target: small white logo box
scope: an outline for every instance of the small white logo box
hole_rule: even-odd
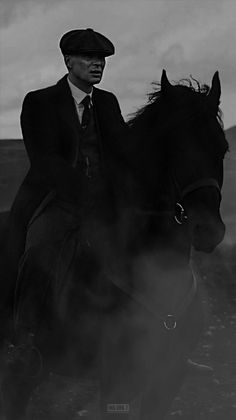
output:
[[[113,403],[109,403],[111,404],[107,404],[107,412],[110,413],[117,413],[117,412],[121,413],[125,413],[129,412],[129,404]]]

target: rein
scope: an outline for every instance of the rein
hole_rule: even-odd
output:
[[[140,293],[136,290],[132,288],[128,285],[128,282],[124,282],[118,277],[113,274],[112,279],[113,283],[120,289],[131,297],[136,303],[140,304],[152,315],[160,321],[166,330],[173,330],[177,328],[177,323],[188,307],[191,303],[196,293],[197,289],[197,282],[193,272],[192,273],[192,282],[191,287],[186,296],[179,303],[174,313],[164,315],[159,313],[156,309],[156,305],[150,305],[150,301],[146,301],[145,297]]]

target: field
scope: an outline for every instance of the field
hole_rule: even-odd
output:
[[[10,205],[11,205],[17,191],[17,190],[25,175],[29,166],[25,150],[23,146],[23,142],[20,140],[0,140],[0,209],[1,211],[9,209]]]
[[[192,360],[211,366],[214,372],[206,374],[189,374],[170,411],[170,415],[166,419],[199,420],[236,420],[236,284],[235,277],[236,271],[233,262],[230,257],[226,262],[221,254],[216,252],[214,256],[206,258],[204,255],[199,253],[194,255],[196,273],[200,287],[202,299],[205,311],[205,328],[197,348],[192,356]]]

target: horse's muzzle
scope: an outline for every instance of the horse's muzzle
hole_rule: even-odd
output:
[[[221,243],[224,237],[225,233],[225,226],[222,220],[218,219],[209,223],[199,223],[195,225],[192,231],[192,244],[196,251],[199,251],[209,253],[213,251],[219,243]]]

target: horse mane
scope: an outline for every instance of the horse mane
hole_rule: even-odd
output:
[[[208,111],[206,105],[206,98],[211,88],[206,84],[202,84],[191,76],[189,78],[181,79],[180,81],[172,83],[176,93],[176,100],[171,103],[162,92],[160,82],[151,82],[154,89],[153,91],[147,94],[148,99],[146,104],[130,115],[127,124],[132,129],[135,136],[141,139],[145,135],[158,137],[157,136],[158,125],[156,130],[153,130],[153,124],[158,124],[159,117],[162,116],[161,121],[165,115],[163,109],[166,109],[167,105],[173,109],[174,105],[176,108],[176,115],[178,115],[180,105],[177,99],[181,99],[182,111],[187,115],[191,109],[196,110],[196,116],[201,114],[203,124],[206,120]],[[224,134],[223,115],[221,108],[218,106],[217,112],[215,116],[218,123],[217,133],[214,133],[219,148],[218,152],[224,154],[229,150],[229,146]],[[216,142],[214,142],[213,150],[217,153],[216,146]]]

